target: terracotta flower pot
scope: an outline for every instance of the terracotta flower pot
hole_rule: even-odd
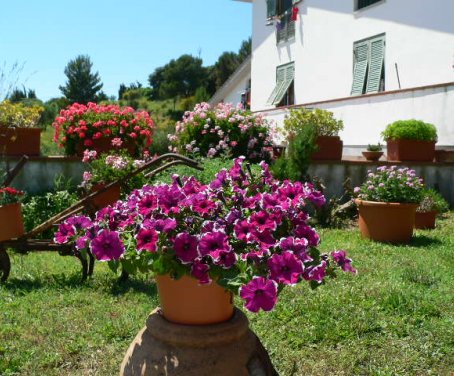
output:
[[[437,211],[430,211],[428,212],[416,212],[415,215],[415,223],[414,227],[417,229],[434,229],[435,227]]]
[[[443,149],[439,150],[435,150],[435,161],[441,163],[449,163],[454,162],[454,150],[446,150]]]
[[[87,149],[91,150],[95,150],[98,154],[107,153],[114,150],[127,150],[130,155],[135,155],[137,151],[137,146],[135,142],[131,140],[124,141],[121,147],[116,147],[111,145],[112,139],[110,138],[102,138],[93,140],[93,145],[89,147],[84,146],[82,139],[76,146],[76,156],[82,157],[85,150]]]
[[[0,206],[0,241],[3,241],[11,239],[20,237],[24,234],[24,230],[23,219],[21,211],[21,204],[19,203],[7,204],[9,205]]]
[[[341,160],[342,154],[343,143],[338,136],[318,136],[316,140],[316,145],[317,143],[318,150],[312,154],[311,159],[314,160]]]
[[[423,161],[430,162],[434,160],[435,154],[435,141],[430,141],[408,140],[400,139],[402,140],[387,140],[387,156],[388,160],[393,161]]]
[[[228,320],[232,317],[234,308],[232,294],[214,282],[207,285],[200,285],[196,279],[188,276],[184,276],[177,280],[171,278],[167,275],[155,275],[163,316],[169,321],[180,324],[193,325],[206,325],[220,323]]]
[[[40,142],[41,128],[8,128],[6,129],[0,129],[0,154],[3,154],[7,156],[20,156],[24,155],[33,156],[40,156]]]
[[[90,200],[93,206],[98,210],[103,208],[114,203],[120,199],[121,192],[121,188],[119,184],[115,184],[115,185],[109,188],[109,189],[95,197]],[[98,191],[106,186],[103,184],[97,184],[92,188],[91,192]]]
[[[415,218],[415,211],[419,204],[407,203],[388,203],[367,201],[356,199],[355,201],[359,210],[359,226],[362,237],[377,241],[395,243],[406,243],[410,241],[412,237]]]
[[[365,160],[374,161],[378,161],[383,154],[383,152],[381,151],[365,151],[361,154],[367,159]]]

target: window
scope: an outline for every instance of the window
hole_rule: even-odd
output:
[[[293,5],[299,2],[301,0],[267,0],[267,16],[268,20],[272,19],[277,18],[279,22],[276,33],[277,39],[277,43],[282,41],[286,41],[291,38],[295,36],[295,21],[292,20],[292,11]]]
[[[277,67],[276,72],[276,85],[273,90],[267,102],[267,104],[271,105],[282,106],[290,105],[294,104],[294,62],[288,64],[282,65]]]
[[[369,6],[378,2],[382,1],[383,0],[354,0],[356,1],[356,5],[355,10],[358,10]]]
[[[381,35],[365,40],[354,43],[353,58],[354,63],[353,72],[353,79],[351,95],[361,95],[367,93],[372,93],[386,90],[385,89],[385,75],[384,66],[385,44],[385,35]]]

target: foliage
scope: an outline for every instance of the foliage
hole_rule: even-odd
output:
[[[16,203],[21,201],[24,194],[25,193],[12,187],[2,187],[4,188],[0,188],[0,206]]]
[[[437,132],[436,127],[432,124],[424,122],[420,120],[410,119],[412,120],[400,120],[393,123],[389,124],[386,128],[382,133],[382,137],[386,140],[394,140],[405,139],[409,140],[432,141],[437,141]]]
[[[369,144],[367,148],[367,151],[376,152],[381,152],[382,150],[382,146],[379,142],[378,144]]]
[[[251,161],[267,159],[271,150],[271,142],[270,129],[265,119],[260,115],[255,115],[251,111],[235,108],[230,104],[219,103],[216,107],[211,107],[207,102],[195,105],[194,111],[185,113],[183,120],[176,125],[176,131],[174,135],[169,135],[173,151],[191,156],[214,157],[228,155],[233,157],[244,156]]]
[[[424,212],[435,211],[439,213],[444,213],[449,211],[449,204],[440,193],[433,189],[424,189],[422,195],[422,199],[418,208],[417,207],[417,212]]]
[[[317,287],[328,277],[334,277],[336,264],[345,271],[355,272],[344,251],[331,252],[331,259],[317,250],[320,238],[314,229],[307,224],[306,204],[323,205],[324,197],[310,186],[299,183],[281,183],[273,179],[265,162],[259,176],[254,175],[248,166],[243,166],[243,158],[237,158],[229,172],[223,169],[209,185],[203,185],[192,177],[182,179],[175,175],[172,183],[155,186],[147,186],[135,191],[123,202],[119,202],[98,212],[94,223],[85,217],[78,216],[70,218],[61,224],[55,238],[56,243],[76,242],[76,247],[83,249],[88,247],[98,260],[107,261],[115,271],[120,265],[130,273],[151,271],[157,274],[167,274],[177,278],[183,275],[190,275],[198,280],[201,285],[214,281],[244,299],[246,308],[253,312],[273,310],[278,294],[285,286],[308,280],[313,288]]]
[[[290,115],[286,116],[284,123],[284,129],[290,137],[308,126],[314,126],[316,130],[317,136],[338,136],[339,133],[344,127],[342,120],[336,120],[334,117],[332,112],[320,109],[309,109],[302,107],[303,108],[293,109],[290,111]]]
[[[99,95],[103,85],[99,76],[98,72],[94,73],[92,71],[93,63],[88,55],[79,55],[74,59],[69,61],[69,62],[65,68],[64,72],[67,77],[67,81],[65,85],[59,87],[63,95],[72,103],[77,103],[86,104],[90,102],[95,102],[99,101]]]
[[[78,143],[82,143],[87,148],[92,147],[95,140],[106,138],[112,141],[112,143],[118,146],[125,142],[131,142],[140,147],[148,148],[152,142],[152,137],[154,122],[146,111],[136,111],[130,107],[126,107],[122,108],[117,105],[98,105],[94,103],[89,103],[86,105],[75,103],[61,111],[54,121],[53,126],[55,129],[54,142],[58,143],[60,147],[64,147],[67,155],[71,155],[75,153]]]
[[[7,100],[0,103],[0,128],[30,128],[37,127],[40,120],[41,115],[44,109],[43,107],[36,105],[31,106],[27,106],[21,103],[12,103]]]
[[[8,96],[8,100],[13,103],[17,103],[22,101],[25,99],[37,99],[35,90],[29,89],[28,88],[28,92],[24,86],[23,89],[16,88],[12,90],[12,91]]]
[[[220,88],[227,79],[233,74],[240,64],[238,55],[234,52],[225,52],[218,57],[218,61],[214,64],[212,73],[215,81],[216,88]]]
[[[397,166],[382,166],[377,168],[376,172],[368,171],[367,179],[360,187],[356,187],[354,191],[360,199],[368,201],[397,203],[420,203],[423,191],[423,183],[422,179],[416,176],[415,171],[407,168],[397,168]]]

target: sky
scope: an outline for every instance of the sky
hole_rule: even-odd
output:
[[[108,95],[118,95],[119,84],[139,81],[146,87],[148,77],[155,69],[184,54],[202,57],[204,65],[212,65],[223,51],[238,51],[242,41],[250,37],[252,26],[252,4],[229,0],[175,0],[171,1],[145,0],[80,0],[76,1],[62,0],[0,0],[0,69],[7,70],[16,62],[24,66],[19,75],[19,84],[36,91],[38,98],[45,100],[62,95],[58,87],[66,82],[64,71],[66,64],[80,54],[89,55],[93,63],[93,70],[98,71],[104,84],[103,91]]]

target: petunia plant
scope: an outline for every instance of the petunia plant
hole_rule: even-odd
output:
[[[196,278],[200,284],[217,283],[241,297],[247,309],[254,312],[272,310],[276,304],[279,292],[285,287],[306,281],[314,288],[324,283],[326,277],[334,277],[336,268],[355,273],[350,260],[342,249],[323,255],[317,248],[320,242],[320,237],[315,229],[308,224],[308,205],[322,206],[325,202],[325,197],[310,184],[298,182],[279,182],[272,177],[266,163],[261,162],[261,173],[253,174],[248,164],[244,163],[244,158],[237,158],[230,170],[221,170],[210,184],[203,185],[193,177],[185,178],[174,176],[172,183],[144,187],[131,193],[126,199],[99,211],[94,220],[78,216],[70,218],[61,224],[54,240],[61,244],[75,242],[78,250],[91,252],[99,261],[107,261],[114,271],[121,266],[130,273],[151,271],[156,274],[168,274],[176,278],[186,275]]]

